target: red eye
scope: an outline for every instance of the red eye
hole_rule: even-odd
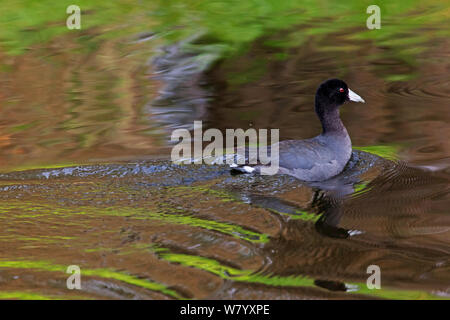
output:
[[[345,90],[343,88],[340,88],[339,90],[342,94]]]

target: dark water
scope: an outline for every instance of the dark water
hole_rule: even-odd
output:
[[[261,35],[238,54],[225,55],[219,39],[202,34],[165,46],[155,37],[136,42],[98,39],[96,32],[88,31],[78,41],[68,34],[16,57],[0,53],[0,205],[0,298],[212,299],[397,298],[429,299],[450,298],[449,133],[449,42],[441,24],[414,25],[392,20],[401,32],[386,32],[378,39],[364,38],[365,32],[337,21],[332,29],[328,20],[315,19]],[[176,128],[191,128],[194,120],[202,120],[209,128],[279,128],[281,140],[310,138],[321,130],[312,108],[316,86],[329,77],[339,77],[366,100],[366,104],[346,104],[340,113],[356,148],[345,172],[327,182],[306,184],[291,177],[231,175],[225,166],[176,166],[167,161],[170,153],[169,133]],[[79,265],[82,273],[82,291],[66,289],[68,265]],[[381,290],[370,290],[365,286],[370,264],[381,268]],[[443,13],[431,5],[419,14],[429,18]],[[417,20],[418,14],[413,12],[402,17]]]
[[[24,298],[114,298],[129,299],[152,298],[268,298],[272,299],[333,298],[446,298],[448,294],[448,174],[427,172],[391,162],[365,152],[355,152],[346,170],[330,181],[306,185],[291,177],[230,175],[228,168],[221,166],[178,166],[159,161],[35,170],[1,175],[2,258],[0,262],[3,297]],[[83,274],[81,291],[67,291],[65,269],[71,264],[80,265]],[[373,264],[380,266],[382,273],[382,290],[366,289],[367,267]]]

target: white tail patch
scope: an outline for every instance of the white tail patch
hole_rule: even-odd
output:
[[[244,173],[253,173],[256,169],[252,167],[248,166],[238,166],[237,164],[233,163],[234,164],[230,164],[230,168],[237,170]]]
[[[256,169],[252,167],[248,166],[243,166],[244,171],[248,173],[253,173]]]

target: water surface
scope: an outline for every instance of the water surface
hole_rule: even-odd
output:
[[[93,8],[86,28],[77,33],[60,32],[60,17],[37,15],[46,1],[27,13],[36,19],[24,24],[19,16],[0,22],[11,27],[0,35],[0,298],[47,299],[76,298],[145,299],[237,299],[374,298],[423,299],[450,298],[449,249],[450,245],[449,190],[449,47],[447,23],[448,6],[436,0],[426,4],[415,1],[381,5],[383,16],[382,29],[370,31],[365,26],[365,4],[333,7],[332,3],[302,5],[290,1],[264,1],[256,9],[252,3],[200,2],[167,6],[158,2],[137,6],[120,0],[104,12],[105,4]],[[321,131],[312,107],[317,84],[330,77],[339,77],[366,100],[366,104],[345,104],[341,113],[356,151],[343,174],[326,182],[307,184],[287,176],[268,177],[232,175],[225,166],[178,166],[168,162],[171,146],[169,136],[175,128],[192,128],[193,120],[202,120],[205,128],[279,128],[281,140],[309,138]],[[82,267],[82,291],[67,290],[65,269],[70,265]],[[381,266],[382,290],[369,290],[366,286],[368,265]],[[11,3],[4,12],[15,12],[16,4]],[[23,41],[11,41],[23,35]]]

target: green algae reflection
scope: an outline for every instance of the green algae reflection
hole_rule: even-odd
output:
[[[5,292],[0,292],[0,299],[8,299],[29,300],[52,300],[53,298],[51,297],[38,294],[30,292],[12,291],[3,291]]]
[[[317,287],[314,283],[315,279],[305,276],[279,276],[271,274],[265,275],[256,273],[251,270],[241,270],[220,264],[218,261],[208,258],[193,255],[173,253],[163,247],[155,250],[161,258],[170,262],[180,264],[189,267],[195,268],[209,272],[218,276],[222,279],[250,283],[257,283],[270,286],[293,287]],[[423,299],[430,300],[443,298],[425,292],[414,290],[368,289],[365,283],[348,283],[347,286],[358,289],[355,291],[348,291],[349,294],[360,294],[387,299]]]
[[[181,298],[178,293],[173,290],[169,289],[164,285],[159,283],[144,279],[139,278],[135,276],[103,268],[93,269],[82,268],[82,274],[86,276],[92,276],[115,280],[136,286],[154,291],[156,291],[177,299]],[[11,260],[0,260],[0,268],[17,269],[23,269],[40,271],[61,272],[65,273],[67,266],[56,264],[46,261]],[[24,296],[24,298],[34,298],[31,296]],[[5,295],[8,293],[2,293]]]
[[[134,219],[143,219],[158,220],[164,223],[168,223],[202,228],[222,233],[244,240],[254,243],[264,243],[269,241],[269,235],[248,230],[243,227],[229,223],[198,218],[191,215],[176,213],[167,213],[149,210],[144,208],[122,207],[109,207],[105,208],[88,206],[81,206],[74,208],[52,206],[44,203],[20,202],[10,201],[8,204],[4,203],[0,203],[0,213],[7,213],[15,209],[19,209],[21,213],[15,213],[16,217],[27,218],[39,218],[44,214],[52,216],[55,215],[74,215],[74,214],[99,216],[104,215],[128,217]]]
[[[353,150],[354,149],[358,150],[377,155],[385,159],[394,161],[399,159],[398,155],[400,147],[396,145],[376,145],[372,146],[365,146],[363,147],[353,146]]]

